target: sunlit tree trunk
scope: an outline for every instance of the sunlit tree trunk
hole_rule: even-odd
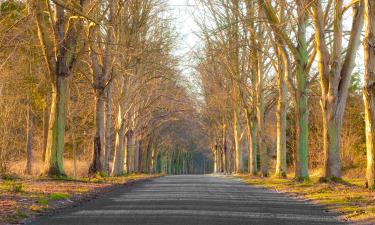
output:
[[[139,172],[140,160],[141,143],[141,140],[139,134],[137,134],[135,138],[135,142],[133,158],[134,166],[134,172]]]
[[[218,172],[218,163],[217,150],[217,146],[216,144],[214,145],[211,144],[210,148],[211,148],[212,157],[213,161],[213,172],[216,173]]]
[[[306,5],[304,1],[300,1],[304,3],[298,3],[298,11],[302,12],[298,19],[298,27],[297,38],[298,44],[297,49],[299,56],[296,60],[296,88],[295,94],[296,112],[296,131],[297,141],[295,175],[298,180],[302,180],[309,177],[308,172],[308,98],[307,87],[308,71],[306,70],[308,62],[308,56],[306,36],[306,27],[308,22]]]
[[[56,80],[53,84],[52,89],[51,110],[49,124],[49,131],[47,145],[45,168],[46,173],[52,176],[56,175],[59,176],[65,176],[63,164],[64,139],[65,129],[66,107],[67,107],[68,93],[69,88],[68,81],[69,78],[62,76],[58,76]]]
[[[104,161],[106,175],[110,173],[110,158],[112,151],[111,132],[112,134],[112,103],[113,87],[112,82],[110,82],[107,87],[107,92],[105,104],[105,163]]]
[[[109,163],[111,148],[110,134],[111,132],[111,100],[112,84],[113,80],[110,76],[113,69],[113,60],[114,56],[113,52],[115,29],[115,22],[117,0],[110,0],[108,3],[109,12],[108,17],[108,22],[106,28],[105,38],[102,38],[101,27],[100,29],[99,23],[89,27],[88,35],[90,40],[89,51],[93,76],[96,105],[96,109],[95,113],[96,117],[96,133],[94,139],[94,152],[92,162],[89,169],[89,173],[92,174],[98,172],[103,172],[108,174],[109,170]],[[101,17],[100,12],[101,5],[99,3],[94,10],[98,14],[97,17]],[[104,44],[101,43],[103,39],[106,40]],[[107,121],[108,126],[104,126]]]
[[[275,171],[276,176],[285,178],[286,176],[286,138],[287,116],[287,107],[286,109],[287,101],[287,89],[285,81],[286,77],[288,77],[288,62],[285,58],[286,56],[283,57],[284,54],[282,52],[283,50],[281,46],[278,46],[278,99],[276,117],[277,115],[277,148],[276,169],[276,173]]]
[[[49,128],[46,148],[44,172],[51,176],[66,176],[63,167],[64,136],[65,130],[66,108],[68,99],[69,79],[73,67],[77,57],[76,51],[78,47],[79,39],[82,29],[83,24],[81,18],[77,18],[73,20],[67,20],[66,10],[61,6],[57,4],[53,6],[49,1],[42,1],[30,0],[30,8],[35,17],[38,30],[39,40],[41,44],[48,70],[48,79],[50,80],[52,87],[51,110],[49,122]],[[81,0],[76,6],[81,12],[85,1]],[[54,15],[47,14],[44,12],[50,12],[48,9],[55,6]],[[46,15],[49,20],[53,24],[49,24],[46,20]],[[67,26],[66,22],[69,22],[69,26]],[[51,39],[51,33],[53,34]]]
[[[295,94],[296,110],[296,138],[297,143],[296,154],[295,175],[298,180],[303,180],[308,178],[308,98],[305,87],[306,83],[306,74],[304,70],[306,61],[302,60],[302,62],[298,62],[297,69],[297,81],[298,89]]]
[[[48,137],[49,124],[50,110],[47,104],[48,103],[46,103],[43,108],[43,142],[42,146],[43,154],[43,161],[47,160],[46,159],[46,153]]]
[[[77,176],[77,143],[76,138],[75,129],[72,129],[71,134],[72,132],[72,144],[73,160],[73,175],[75,179]]]
[[[366,33],[364,42],[365,56],[365,74],[363,95],[364,99],[365,112],[366,134],[367,163],[367,170],[366,174],[367,180],[367,186],[371,189],[375,189],[375,85],[375,19],[375,2],[371,0],[365,0],[365,15]]]
[[[152,156],[151,160],[150,171],[152,173],[158,172],[156,170],[157,162],[158,154],[156,148],[154,144],[152,144],[151,151],[152,152],[151,155],[152,153],[151,158]]]
[[[256,91],[257,99],[256,105],[257,115],[257,122],[258,126],[257,131],[257,138],[258,146],[260,157],[260,163],[261,169],[260,167],[261,176],[265,177],[269,176],[268,154],[265,139],[265,123],[264,96],[264,90],[263,83],[264,77],[262,53],[258,51],[258,57],[257,61],[258,63],[257,70],[258,68],[257,75]]]
[[[296,148],[295,177],[298,180],[303,180],[308,178],[308,92],[307,94],[308,88],[307,82],[309,69],[308,67],[309,57],[307,48],[306,33],[306,27],[308,22],[307,1],[303,0],[296,0],[297,10],[298,14],[297,23],[298,28],[296,37],[297,41],[297,46],[295,46],[289,37],[281,27],[283,27],[271,4],[271,1],[264,1],[258,0],[259,5],[263,8],[266,16],[276,36],[282,39],[283,45],[287,46],[293,56],[296,67],[295,71],[296,84],[289,82],[293,92],[296,111],[296,140],[297,150]]]
[[[33,145],[33,128],[34,114],[33,112],[31,103],[29,101],[27,116],[27,134],[26,143],[27,161],[25,171],[26,174],[31,175],[33,171],[33,149],[32,151]]]
[[[351,76],[355,63],[355,56],[360,43],[360,37],[363,24],[363,2],[359,1],[353,5],[353,23],[347,50],[345,56],[342,52],[342,48],[343,30],[342,26],[343,20],[343,0],[334,1],[333,44],[332,52],[330,54],[325,39],[325,17],[323,13],[321,2],[316,1],[312,4],[313,14],[313,19],[315,30],[315,41],[317,45],[319,71],[321,79],[321,103],[323,123],[323,127],[324,149],[325,155],[324,172],[323,177],[328,178],[341,178],[340,140],[341,131],[345,107],[350,85]]]
[[[248,131],[248,137],[249,153],[248,172],[252,175],[256,175],[257,173],[257,150],[256,133],[257,127],[256,129],[257,124],[256,119],[253,118],[256,116],[252,116],[252,114],[247,110],[245,111],[246,115],[246,124]]]
[[[116,128],[116,137],[114,159],[112,170],[112,175],[116,176],[120,175],[124,172],[125,156],[125,128],[126,130],[125,124],[123,120],[123,114],[121,106],[120,106],[118,110],[118,116]]]
[[[127,133],[127,155],[126,160],[127,168],[128,168],[127,170],[129,173],[134,172],[134,144],[133,131],[131,130],[130,129]]]
[[[140,138],[137,142],[137,147],[136,156],[135,160],[136,158],[137,164],[136,170],[139,174],[142,170],[143,152],[143,142]]]
[[[95,109],[95,128],[94,145],[94,149],[92,161],[89,170],[89,174],[93,174],[97,172],[103,171],[104,167],[104,157],[103,150],[105,126],[104,114],[105,98],[103,90],[100,88],[96,90],[95,95],[95,103],[96,101]]]
[[[234,160],[235,160],[234,164],[235,168],[234,172],[236,173],[240,173],[242,172],[242,168],[241,167],[242,163],[240,162],[242,158],[240,155],[239,141],[238,132],[238,117],[237,112],[238,111],[234,110],[233,115],[233,128],[234,134],[233,132],[234,138],[234,145],[235,155]]]

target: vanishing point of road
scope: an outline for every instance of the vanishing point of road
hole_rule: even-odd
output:
[[[31,224],[36,225],[137,225],[247,225],[268,225],[273,224],[288,225],[323,225],[346,224],[338,219],[337,215],[328,212],[323,208],[313,204],[306,200],[294,198],[285,194],[259,187],[245,184],[239,180],[209,175],[182,175],[180,176],[167,176],[117,189],[98,198],[73,208],[62,210],[56,214],[39,218]]]

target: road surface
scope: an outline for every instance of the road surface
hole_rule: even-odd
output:
[[[53,215],[40,218],[30,224],[37,225],[121,225],[215,225],[227,224],[232,225],[260,225],[271,224],[320,225],[347,224],[339,221],[336,215],[327,212],[322,208],[300,199],[296,199],[281,193],[259,187],[247,185],[238,180],[209,175],[186,175],[182,176],[168,176],[155,179],[128,187],[121,188],[77,207],[65,210]]]

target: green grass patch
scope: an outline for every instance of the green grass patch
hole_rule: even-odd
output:
[[[40,197],[39,199],[38,197],[37,203],[43,206],[48,206],[48,199],[45,197]]]
[[[65,200],[69,198],[70,196],[69,194],[65,193],[53,193],[49,195],[48,198],[48,199],[53,200]]]

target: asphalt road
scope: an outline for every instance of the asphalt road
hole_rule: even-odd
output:
[[[30,224],[37,225],[59,225],[63,224],[70,225],[125,225],[129,224],[136,225],[207,225],[219,224],[238,225],[292,224],[299,225],[320,225],[347,224],[339,221],[335,215],[327,212],[323,209],[304,200],[298,199],[260,187],[246,185],[240,181],[226,178],[207,175],[203,176],[195,175],[187,175],[183,176],[168,176],[145,182],[128,187],[121,188],[77,207],[70,209],[63,210],[57,214],[40,218]]]

